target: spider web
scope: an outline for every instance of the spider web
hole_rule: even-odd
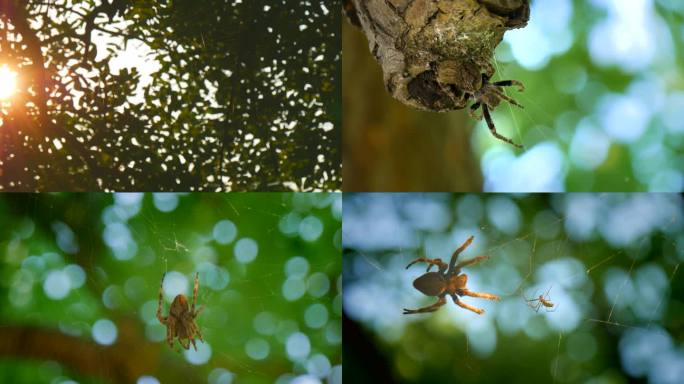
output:
[[[463,370],[482,375],[482,366],[499,347],[488,353],[473,351],[473,343],[477,343],[467,331],[470,323],[483,321],[477,315],[464,314],[450,302],[435,313],[406,318],[386,312],[431,305],[435,299],[422,296],[411,287],[411,281],[423,272],[414,266],[407,273],[402,270],[411,260],[421,256],[442,258],[446,262],[455,248],[469,235],[475,235],[474,249],[465,251],[461,259],[468,259],[481,254],[489,255],[491,260],[476,266],[466,267],[464,271],[469,277],[468,288],[477,292],[492,292],[498,285],[485,275],[499,273],[497,263],[513,263],[519,277],[509,288],[494,291],[502,297],[502,302],[493,304],[474,298],[465,298],[468,303],[487,309],[484,316],[498,316],[496,306],[514,299],[523,305],[536,289],[544,293],[550,289],[548,299],[556,305],[558,311],[546,313],[542,306],[538,313],[526,306],[529,318],[539,318],[547,336],[537,337],[537,345],[550,344],[554,346],[549,368],[545,374],[555,382],[568,382],[568,366],[578,366],[569,356],[577,342],[576,334],[607,335],[624,339],[629,337],[629,331],[662,330],[665,325],[662,311],[667,302],[681,262],[680,244],[676,234],[682,227],[682,214],[677,210],[660,215],[669,217],[637,236],[632,245],[593,244],[602,237],[597,223],[592,238],[578,240],[569,234],[567,212],[556,209],[568,195],[552,197],[557,201],[537,206],[533,218],[541,211],[552,211],[556,218],[546,224],[558,228],[555,236],[541,236],[533,225],[528,224],[529,213],[521,214],[518,233],[512,236],[506,234],[482,213],[482,219],[463,223],[448,212],[448,223],[437,228],[426,228],[424,217],[435,213],[427,203],[414,211],[409,207],[413,201],[439,202],[443,209],[451,211],[456,200],[437,194],[413,194],[409,195],[358,196],[345,206],[345,312],[375,332],[381,345],[398,345],[408,327],[415,333],[417,327],[428,333],[454,333],[452,328],[461,329],[465,339],[460,349],[466,355],[452,363],[463,366]],[[648,316],[637,317],[630,305],[636,285],[641,284],[648,289],[648,282],[643,277],[649,266],[667,275],[666,284],[653,302],[642,303]],[[362,215],[350,214],[356,204],[373,216],[380,235],[405,239],[410,231],[415,235],[411,244],[393,248],[389,244],[371,245],[359,241],[352,227],[360,224],[359,232],[372,236],[371,229],[363,226]],[[574,326],[564,327],[549,321],[566,312],[562,306],[580,302],[579,319]],[[367,308],[375,304],[357,305],[364,293],[375,297],[377,284],[384,287],[383,299],[392,303],[377,310],[381,315],[377,315]],[[578,261],[582,266],[581,270],[569,270],[555,275],[551,283],[542,274],[554,271],[548,267],[568,259]],[[614,195],[592,195],[598,204],[613,209],[622,203]],[[515,202],[519,209],[540,197],[504,197]],[[379,211],[396,211],[396,220],[383,220]],[[667,248],[663,255],[651,248],[654,243]],[[629,371],[624,376],[644,377],[648,373]],[[621,346],[619,353],[625,363],[629,349]],[[416,380],[418,376],[402,376],[405,372],[397,368],[400,376]],[[479,195],[483,205],[491,196]],[[606,288],[608,281],[618,285],[613,289]],[[478,239],[484,241],[485,247],[477,246]],[[622,195],[625,200],[639,195]],[[571,285],[584,281],[579,289]],[[591,285],[591,294],[586,294],[587,285]],[[449,244],[435,247],[434,242]],[[550,337],[555,329],[556,341]],[[383,199],[394,202],[385,205]],[[415,365],[427,364],[418,360]],[[496,333],[502,332],[497,324]],[[382,207],[374,211],[373,205]]]
[[[120,316],[131,316],[145,328],[139,343],[159,344],[163,361],[187,366],[181,379],[192,381],[203,376],[211,382],[225,382],[227,377],[258,382],[272,382],[304,375],[315,381],[322,371],[334,381],[341,372],[340,286],[341,260],[339,254],[341,196],[336,194],[243,194],[236,198],[233,194],[189,195],[177,195],[177,207],[163,211],[153,206],[151,195],[145,196],[140,210],[126,219],[131,239],[138,244],[137,251],[130,259],[117,259],[115,252],[105,246],[104,253],[95,251],[108,230],[96,229],[91,237],[84,233],[75,233],[75,240],[91,269],[85,268],[85,282],[82,287],[72,289],[64,300],[97,307],[95,316],[78,318],[70,305],[57,305],[60,301],[46,300],[50,310],[62,330],[90,339],[89,331],[95,319],[109,319],[117,327]],[[181,350],[176,340],[172,351],[166,344],[164,327],[155,320],[161,275],[166,274],[163,314],[168,314],[170,302],[180,286],[190,301],[195,270],[200,272],[197,306],[205,306],[197,321],[206,343],[197,342],[198,352]],[[211,230],[217,220],[230,220],[236,227],[234,238],[226,244],[217,244]],[[304,336],[311,352],[302,357],[288,355],[287,342],[293,334]],[[253,259],[237,250],[239,241],[250,238],[258,247]],[[302,282],[302,291],[285,298],[284,283],[291,278]],[[106,217],[94,204],[87,203],[80,208],[87,214]],[[52,221],[64,220],[63,212],[56,210],[47,214]],[[208,220],[185,215],[197,212],[217,218]],[[26,217],[36,217],[47,213],[29,208]],[[300,269],[293,274],[290,260],[298,258]],[[50,244],[54,234],[35,231]],[[75,262],[69,255],[63,255],[66,264]],[[30,322],[30,311],[19,322]],[[102,356],[98,355],[103,366],[108,365]],[[46,311],[38,305],[32,311]],[[63,377],[71,374],[60,368]],[[62,253],[52,242],[54,252]],[[327,313],[321,320],[321,307]]]

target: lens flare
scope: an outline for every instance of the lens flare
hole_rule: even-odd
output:
[[[17,80],[17,74],[11,70],[9,68],[7,65],[2,65],[0,68],[0,100],[4,100],[8,99],[15,93]]]

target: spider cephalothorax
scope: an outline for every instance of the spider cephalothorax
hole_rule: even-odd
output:
[[[169,310],[169,316],[162,316],[163,294],[162,286],[165,274],[160,285],[157,315],[158,320],[167,327],[167,342],[171,348],[176,337],[183,348],[188,349],[191,342],[195,350],[197,350],[195,339],[197,337],[203,342],[202,335],[196,323],[196,319],[203,309],[203,306],[195,310],[196,301],[199,287],[199,276],[197,272],[194,282],[192,306],[189,309],[187,297],[182,294],[177,295],[174,299]]]
[[[418,262],[425,262],[429,264],[426,273],[414,280],[413,284],[416,289],[428,296],[434,296],[438,297],[438,301],[433,305],[415,310],[404,309],[404,314],[411,314],[429,312],[434,312],[446,303],[445,295],[450,295],[455,304],[461,307],[472,311],[479,314],[484,313],[484,310],[469,305],[460,301],[458,296],[469,296],[483,298],[491,300],[499,300],[498,296],[493,294],[472,292],[466,288],[468,278],[466,274],[461,274],[461,268],[478,263],[489,258],[486,256],[479,256],[473,259],[455,264],[459,254],[469,246],[473,239],[472,235],[454,252],[448,265],[440,259],[430,259],[423,257],[417,259],[411,262],[406,268]],[[440,272],[430,272],[432,265],[437,265]]]

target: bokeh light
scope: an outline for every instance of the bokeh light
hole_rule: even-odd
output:
[[[609,370],[622,382],[644,379],[656,383],[675,383],[684,368],[683,344],[676,337],[676,327],[666,321],[678,317],[681,292],[674,292],[679,268],[684,217],[684,199],[678,194],[453,195],[441,194],[386,194],[350,194],[344,205],[345,280],[344,285],[344,314],[362,329],[361,335],[345,333],[345,345],[352,344],[350,355],[362,352],[382,355],[373,365],[386,364],[384,369],[371,368],[358,359],[350,364],[352,370],[388,372],[408,382],[443,382],[455,374],[464,382],[495,382],[520,380],[579,382],[579,377],[594,378],[588,382],[602,382],[599,378]],[[426,270],[406,265],[418,257],[449,259],[452,252],[471,234],[476,238],[458,260],[466,260],[479,255],[489,255],[489,260],[464,269],[470,291],[495,293],[502,299],[498,302],[464,296],[461,300],[485,311],[482,316],[456,306],[448,296],[446,304],[433,314],[402,315],[401,308],[420,308],[436,302],[416,290],[411,282]],[[513,353],[516,367],[520,360],[533,361],[542,367],[521,371],[504,370]],[[413,246],[390,233],[400,233],[419,238]],[[472,367],[499,367],[484,374],[481,370],[468,370]],[[539,295],[552,303],[550,309],[539,304]],[[388,222],[388,228],[371,224]],[[421,212],[415,206],[432,207]]]
[[[105,319],[99,319],[93,324],[92,331],[92,335],[94,340],[98,343],[104,345],[111,345],[116,341],[118,332],[115,324],[111,320]]]
[[[0,88],[0,101],[6,100],[13,96],[16,90],[17,84],[17,73],[13,71],[5,64],[0,65],[0,84],[3,84]]]

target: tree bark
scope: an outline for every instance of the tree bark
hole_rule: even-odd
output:
[[[130,321],[117,324],[119,332],[116,344],[109,346],[104,346],[83,338],[67,335],[55,330],[30,326],[0,326],[0,357],[16,357],[32,360],[54,360],[80,374],[107,379],[112,382],[135,383],[139,377],[145,374],[155,374],[159,359],[159,346],[135,340],[135,335],[145,337],[135,330],[134,324]]]
[[[398,101],[415,108],[433,111],[446,111],[464,108],[472,95],[482,87],[483,75],[488,79],[495,73],[491,61],[494,50],[507,30],[525,26],[529,18],[529,0],[346,0],[345,11],[352,22],[359,24],[368,40],[370,51],[382,67],[385,87]]]
[[[480,191],[483,183],[478,161],[473,155],[470,146],[473,126],[466,113],[439,113],[427,112],[408,107],[396,101],[384,90],[380,68],[367,51],[367,42],[360,30],[344,22],[343,29],[343,51],[342,76],[345,80],[343,91],[343,190],[351,191]]]

